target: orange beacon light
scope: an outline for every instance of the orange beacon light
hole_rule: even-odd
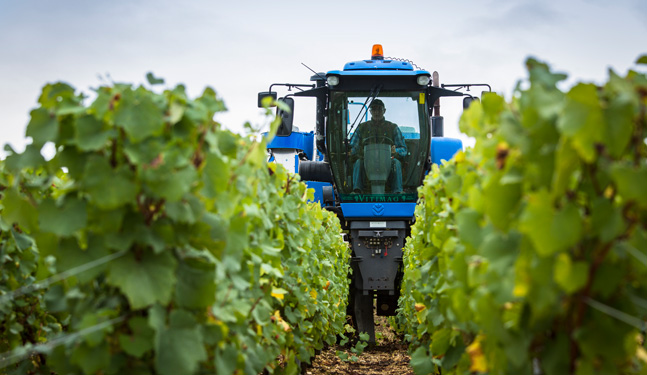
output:
[[[384,58],[382,45],[380,44],[374,44],[372,48],[372,59],[375,60],[383,60]]]

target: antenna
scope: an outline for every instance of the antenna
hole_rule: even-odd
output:
[[[326,81],[326,78],[319,73],[316,72],[312,69],[302,62],[301,64],[312,72],[316,75],[320,77],[321,79],[322,77],[322,80]]]

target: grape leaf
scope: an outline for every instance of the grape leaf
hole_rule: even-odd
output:
[[[116,125],[123,128],[131,141],[135,143],[139,142],[151,136],[159,134],[164,129],[163,113],[152,100],[150,95],[146,95],[130,90],[126,90],[122,95],[119,105],[115,108],[114,119]]]
[[[187,374],[191,374],[196,371],[199,362],[207,359],[207,354],[204,347],[201,332],[193,316],[188,312],[181,310],[173,310],[170,316],[170,327],[167,327],[157,332],[155,345],[156,351],[155,366],[159,374],[164,375]]]
[[[2,204],[5,206],[2,212],[2,219],[8,224],[16,223],[26,230],[31,231],[38,229],[38,211],[29,201],[20,195],[13,189],[8,189],[3,192]]]
[[[120,288],[127,298],[133,309],[140,309],[157,302],[165,304],[170,301],[176,279],[174,274],[177,264],[175,259],[170,252],[163,252],[159,254],[155,254],[150,251],[144,250],[137,257],[131,252],[110,263],[108,278],[109,283]]]
[[[603,141],[607,125],[601,108],[596,85],[590,84],[584,84],[580,83],[571,89],[566,96],[565,108],[557,123],[558,128],[567,136],[571,138],[574,147],[585,161],[592,162],[595,157],[595,144]]]
[[[617,187],[619,193],[625,200],[635,200],[642,207],[647,207],[647,196],[643,187],[647,186],[647,168],[643,166],[637,168],[624,164],[616,164],[611,167],[611,175]]]
[[[146,75],[146,78],[149,84],[154,85],[162,84],[164,83],[164,79],[155,77],[152,72],[148,72]]]
[[[93,202],[101,209],[114,209],[129,203],[133,202],[138,191],[137,185],[133,181],[133,174],[129,169],[123,168],[113,170],[106,159],[96,156],[91,156],[87,162],[85,168],[83,184]]]
[[[147,319],[143,317],[134,317],[129,320],[128,324],[132,333],[130,334],[119,334],[119,342],[123,350],[127,353],[136,357],[141,358],[143,354],[147,352],[153,348],[153,341],[154,331],[148,324]]]
[[[179,264],[177,275],[177,282],[175,292],[175,299],[180,306],[188,308],[199,308],[209,306],[215,302],[215,294],[216,290],[215,279],[215,268],[213,263],[196,260],[188,260]]]
[[[568,254],[562,253],[557,256],[555,263],[554,278],[558,285],[567,293],[571,294],[579,290],[586,284],[588,277],[589,267],[587,263],[580,261],[573,263]]]
[[[575,244],[579,241],[582,230],[582,225],[580,216],[576,208],[572,205],[568,205],[560,210],[554,209],[551,198],[545,190],[529,196],[528,203],[522,215],[520,222],[520,227],[521,231],[528,235],[532,241],[538,254],[544,256],[548,256],[562,250],[564,250]]]
[[[55,115],[50,113],[50,111],[44,108],[33,109],[30,113],[31,119],[27,126],[26,136],[32,137],[34,145],[41,146],[50,141],[55,141],[57,137],[59,129],[58,122]]]
[[[98,120],[93,115],[86,115],[77,119],[75,125],[75,140],[78,148],[83,151],[95,151],[104,148],[108,140],[115,136],[115,133],[111,130],[105,130],[104,123]]]
[[[87,225],[87,220],[86,201],[71,197],[64,201],[59,208],[54,201],[50,199],[43,201],[39,207],[39,225],[41,230],[63,236],[70,236]]]

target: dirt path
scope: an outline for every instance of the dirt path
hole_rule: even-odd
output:
[[[325,349],[317,356],[313,362],[312,367],[305,370],[305,375],[343,375],[349,374],[358,375],[414,375],[413,371],[409,365],[409,356],[407,352],[407,345],[395,336],[384,317],[376,317],[376,346],[372,348],[366,348],[356,362],[344,362],[336,355],[336,351],[343,351],[352,356],[349,348],[341,347],[336,345]]]

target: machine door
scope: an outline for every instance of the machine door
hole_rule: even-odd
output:
[[[428,110],[424,91],[396,91],[380,92],[376,97],[374,92],[331,91],[329,114],[327,126],[327,142],[331,169],[342,202],[415,202],[417,198],[417,187],[421,184],[429,151],[430,134]]]

